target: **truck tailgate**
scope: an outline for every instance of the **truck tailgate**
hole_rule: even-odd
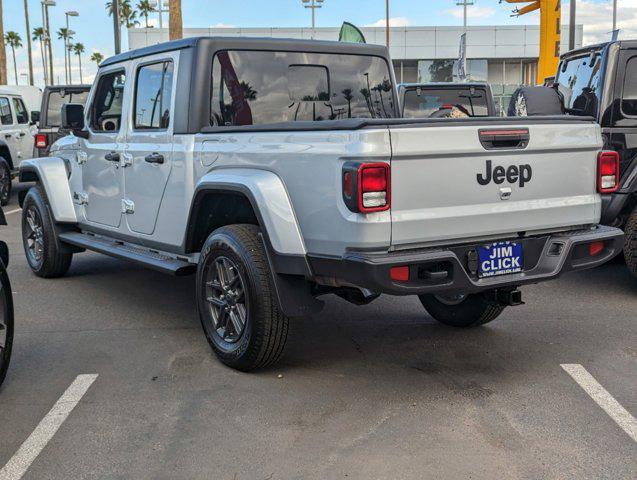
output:
[[[502,123],[475,124],[457,123],[390,126],[392,150],[391,179],[392,246],[399,248],[407,248],[453,240],[459,241],[505,235],[595,224],[600,219],[601,201],[596,189],[597,155],[603,144],[598,125],[585,122],[550,122],[508,123],[503,119]],[[525,148],[513,148],[505,142],[489,143],[490,133],[501,132],[494,138],[501,139],[516,132],[529,132]]]

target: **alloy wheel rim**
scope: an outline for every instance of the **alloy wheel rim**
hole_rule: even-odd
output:
[[[245,293],[245,284],[238,267],[233,261],[226,257],[221,256],[214,259],[209,269],[205,285],[205,294],[212,320],[213,328],[217,336],[225,342],[230,343],[236,343],[241,337],[245,329],[248,314]]]
[[[44,236],[42,222],[39,212],[33,207],[29,207],[26,213],[26,234],[25,236],[27,244],[27,250],[32,261],[37,264],[41,263],[44,253]]]

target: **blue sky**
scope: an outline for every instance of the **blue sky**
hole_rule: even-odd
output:
[[[182,0],[184,27],[207,27],[221,25],[244,27],[292,27],[309,26],[311,22],[309,10],[304,9],[300,0]],[[80,14],[80,18],[71,18],[71,29],[76,32],[75,40],[85,44],[86,52],[83,61],[85,80],[92,80],[96,67],[88,60],[92,51],[99,51],[107,56],[113,53],[113,40],[112,22],[105,9],[105,0],[57,0],[57,6],[50,9],[52,31],[56,31],[64,25],[64,11],[77,10]],[[458,25],[462,23],[461,8],[455,6],[456,0],[390,0],[392,23],[399,25]],[[385,15],[385,0],[325,0],[323,8],[317,11],[317,26],[339,26],[344,20],[360,25],[369,25],[383,20]],[[539,22],[539,16],[535,13],[519,18],[510,17],[511,5],[499,4],[498,0],[475,0],[475,6],[469,8],[469,25],[531,24]],[[578,0],[579,14],[578,23],[584,23],[587,40],[593,41],[611,29],[609,7],[613,0]],[[27,71],[26,62],[26,39],[22,0],[4,0],[4,31],[15,30],[22,36],[25,47],[16,52],[19,74]],[[620,10],[619,18],[620,26],[637,37],[637,0],[619,0]],[[31,28],[42,25],[40,0],[29,0]],[[56,40],[54,46],[56,76],[63,80],[63,43]],[[34,61],[36,83],[42,83],[42,71],[38,45],[34,45]],[[9,82],[14,82],[11,52],[7,50]],[[74,78],[78,79],[77,58],[73,58]],[[564,2],[563,9],[565,22],[568,14],[568,3]],[[157,14],[153,14],[153,22],[157,24]],[[126,35],[123,31],[124,45],[126,47]],[[25,77],[20,77],[21,84],[25,82]]]

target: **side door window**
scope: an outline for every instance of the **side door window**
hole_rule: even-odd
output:
[[[626,116],[637,117],[637,56],[630,58],[626,64],[621,104],[622,113]]]
[[[0,140],[4,141],[7,145],[12,158],[17,161],[21,154],[19,147],[19,143],[17,131],[15,126],[11,109],[10,101],[8,97],[0,97],[0,130],[2,133]]]
[[[124,71],[117,71],[104,74],[100,78],[97,86],[91,111],[90,124],[91,129],[96,132],[118,132],[121,126],[124,89],[126,79]]]
[[[29,116],[23,101],[19,98],[13,98],[13,102],[16,115],[16,119],[18,124],[29,124]]]
[[[138,130],[167,129],[170,123],[170,105],[172,94],[173,72],[173,63],[168,61],[141,66],[137,72],[136,90],[133,113],[133,121],[134,129]]]
[[[0,124],[5,126],[14,124],[9,100],[7,97],[0,97]]]

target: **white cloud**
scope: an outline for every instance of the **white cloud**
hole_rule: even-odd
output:
[[[612,2],[604,3],[595,3],[588,0],[577,0],[576,24],[584,24],[584,44],[591,44],[610,40],[610,33],[612,29]],[[634,0],[618,0],[617,21],[617,26],[620,30],[620,38],[633,38],[637,37],[637,2]],[[564,3],[562,9],[562,23],[568,23],[568,3]]]
[[[467,10],[467,18],[489,18],[494,16],[496,12],[494,8],[488,7],[484,7],[470,6]],[[447,9],[442,12],[444,14],[450,15],[460,19],[462,19],[464,15],[463,9],[459,7],[454,9]]]
[[[412,23],[410,19],[406,17],[393,17],[389,19],[390,27],[401,27],[410,26]],[[386,19],[383,18],[373,23],[364,25],[366,27],[386,27]]]
[[[210,28],[237,28],[237,26],[233,24],[217,23],[218,24],[211,25]]]

